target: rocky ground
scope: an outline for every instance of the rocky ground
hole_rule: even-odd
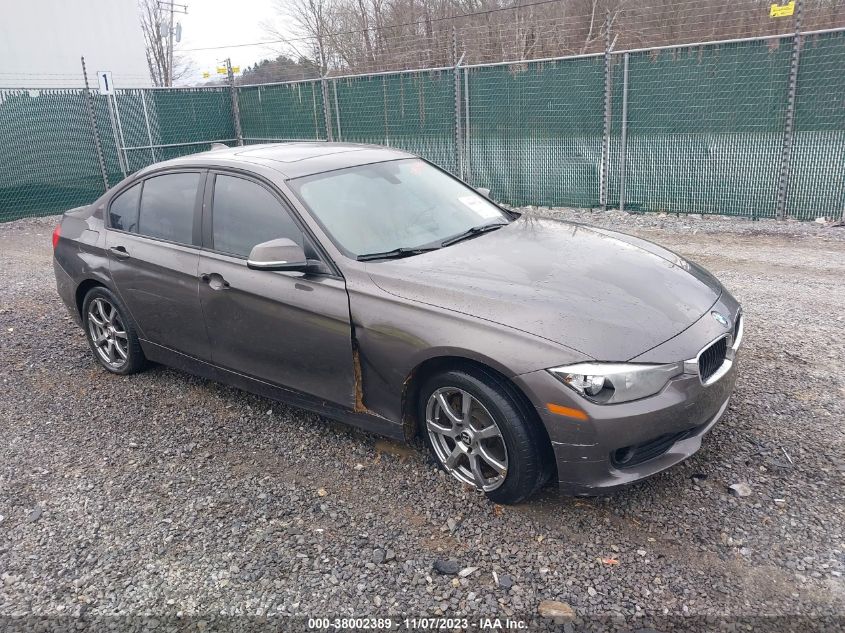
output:
[[[531,209],[532,213],[596,223],[653,239],[711,269],[745,306],[746,332],[736,396],[698,455],[669,471],[603,499],[560,498],[553,489],[518,507],[498,507],[439,473],[422,448],[397,446],[299,410],[160,367],[124,379],[101,371],[55,293],[49,238],[55,217],[0,224],[0,628],[199,630],[265,623],[262,617],[288,614],[306,616],[445,616],[468,619],[470,629],[486,616],[526,620],[532,630],[556,626],[539,612],[542,600],[564,602],[578,618],[567,630],[606,626],[620,630],[685,628],[704,621],[719,629],[742,617],[764,628],[823,623],[825,617],[845,616],[845,440],[845,228],[800,223]],[[271,619],[282,630],[307,627],[307,621]],[[744,483],[748,496],[736,496],[728,486]]]

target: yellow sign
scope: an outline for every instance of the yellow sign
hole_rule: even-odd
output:
[[[227,74],[227,68],[225,67],[217,67],[215,71],[219,74]]]
[[[236,74],[240,73],[240,67],[238,66],[233,66],[232,69],[233,73]]]
[[[792,0],[784,5],[775,4],[771,4],[770,9],[770,17],[775,18],[792,16],[794,13],[796,1]]]
[[[207,79],[208,78],[210,77],[210,72],[206,72],[208,71],[202,73],[202,77]]]

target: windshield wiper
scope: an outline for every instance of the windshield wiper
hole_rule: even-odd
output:
[[[445,247],[477,235],[500,228],[509,224],[505,222],[503,223],[494,223],[472,227],[464,232],[446,239],[440,243],[440,247]]]
[[[370,253],[356,256],[357,261],[365,261],[381,259],[396,259],[415,255],[439,249],[439,245],[434,246],[406,247],[397,248],[392,250],[378,253]]]
[[[447,238],[439,243],[427,244],[416,247],[401,247],[388,251],[377,253],[370,253],[356,256],[357,261],[365,261],[381,259],[396,259],[415,255],[439,249],[480,234],[500,228],[507,225],[507,222],[482,225],[473,227],[457,235]]]

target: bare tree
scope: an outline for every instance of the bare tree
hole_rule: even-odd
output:
[[[699,0],[276,0],[276,11],[299,32],[290,47],[294,59],[303,56],[317,60],[321,74],[362,73],[451,65],[457,61],[452,56],[453,32],[457,39],[459,57],[463,53],[465,63],[494,63],[603,52],[608,39],[617,50],[756,36],[788,32],[792,23],[769,18],[770,0],[717,0],[703,5]],[[805,0],[804,21],[816,28],[840,25],[845,18],[845,0]],[[270,32],[284,40],[278,29]]]
[[[165,20],[165,12],[157,0],[139,0],[139,8],[147,61],[152,81],[155,86],[170,86],[173,82],[183,78],[193,72],[193,66],[190,60],[174,52],[172,70],[170,66],[170,57],[168,53],[168,35],[166,30],[170,20]]]
[[[297,56],[312,58],[317,62],[321,76],[328,73],[334,51],[329,41],[337,26],[336,0],[274,0],[276,12],[285,23],[294,22],[293,37],[290,31],[265,23],[264,28],[274,39],[284,42],[283,48],[292,50]]]

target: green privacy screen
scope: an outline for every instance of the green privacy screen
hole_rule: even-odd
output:
[[[775,218],[787,112],[789,74],[793,43],[790,37],[678,49],[629,54],[627,153],[625,172],[627,209],[649,211],[708,213]],[[845,202],[845,34],[839,32],[805,37],[801,50],[787,195],[787,213],[796,218],[841,217]],[[609,203],[614,206],[619,201],[623,74],[623,55],[615,55],[612,68],[613,103],[609,180]]]
[[[771,217],[775,216],[787,96],[791,41],[771,40],[629,54],[626,183],[626,208],[634,210],[711,213]],[[623,56],[613,56],[613,109],[609,179],[609,202],[613,204],[619,201],[623,74]]]
[[[39,215],[88,203],[103,192],[103,183],[95,151],[85,99],[81,91],[69,90],[0,90],[0,220],[9,220],[31,215]]]
[[[455,86],[453,70],[441,70],[333,79],[328,87],[332,124],[335,138],[348,142],[371,143],[402,149],[419,155],[451,171],[456,170],[455,139]]]
[[[188,154],[209,150],[211,141],[232,144],[236,141],[232,111],[231,93],[227,88],[126,90],[118,91],[113,100],[115,119],[118,123],[118,143],[127,149],[122,153],[127,174],[153,163]],[[109,123],[107,107],[104,111],[104,122]]]
[[[798,77],[795,120],[795,143],[793,147],[787,213],[800,219],[811,219],[822,216],[841,217],[845,211],[845,33],[810,36],[805,39],[801,54]]]
[[[489,66],[468,69],[464,97],[468,180],[476,185],[490,188],[497,199],[512,204],[592,206],[598,205],[603,123],[604,63],[601,56],[577,59],[516,65]]]
[[[798,68],[789,169],[783,170],[793,36],[627,53],[627,83],[624,79],[625,53],[610,55],[607,205],[619,205],[624,162],[625,208],[633,210],[771,217],[777,214],[781,175],[787,172],[786,211],[793,218],[842,217],[845,201],[845,33],[835,31],[803,36]],[[417,153],[477,186],[491,188],[497,198],[509,204],[594,207],[601,203],[606,60],[599,55],[458,69],[438,69],[237,88],[243,142],[328,139],[385,145]],[[0,90],[0,220],[59,212],[94,200],[105,190],[84,90]],[[109,185],[153,162],[209,149],[211,142],[235,144],[237,135],[229,87],[174,89],[120,90],[111,98],[92,93],[91,99]],[[623,162],[622,103],[627,94],[627,141]]]
[[[309,81],[272,85],[243,87],[238,90],[241,124],[245,143],[255,143],[290,140],[325,140],[326,134],[322,87],[320,81]]]
[[[83,90],[29,90],[0,90],[0,221],[35,215],[56,213],[91,202],[106,190],[95,147],[94,134]],[[128,174],[154,162],[209,149],[211,141],[235,141],[230,92],[227,88],[200,89],[118,90],[112,98],[92,93],[92,104],[109,184],[114,185]]]

